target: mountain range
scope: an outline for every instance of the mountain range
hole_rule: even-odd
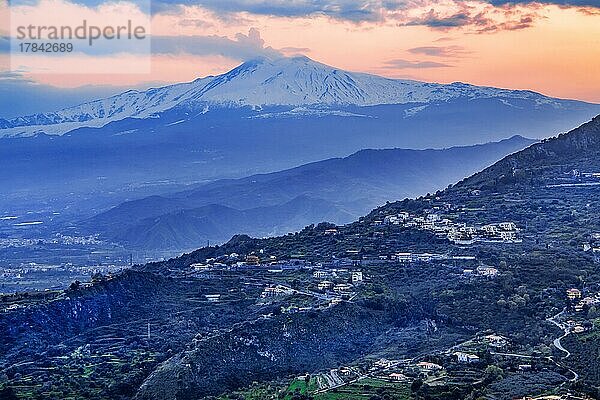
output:
[[[439,84],[390,79],[367,74],[347,72],[303,57],[272,59],[265,58],[249,61],[224,74],[144,91],[135,90],[62,110],[0,121],[0,183],[5,195],[0,201],[0,210],[10,214],[16,206],[27,212],[36,199],[42,206],[69,210],[88,206],[88,215],[125,200],[225,178],[236,178],[282,170],[330,158],[343,157],[366,148],[443,148],[498,141],[517,134],[537,139],[580,123],[600,112],[600,105],[551,98],[534,92],[480,87],[461,83]],[[78,203],[69,207],[65,207],[65,201]]]
[[[149,249],[190,249],[207,242],[222,242],[239,232],[259,237],[276,235],[296,231],[310,224],[325,221],[337,224],[348,223],[389,200],[419,196],[442,189],[512,153],[530,145],[536,141],[516,136],[496,143],[436,150],[409,150],[403,149],[363,150],[344,158],[329,159],[278,172],[237,179],[221,180],[176,193],[148,197],[123,203],[84,222],[84,226],[92,233],[101,232],[103,236],[131,247]]]
[[[455,100],[495,99],[509,107],[520,108],[523,101],[536,108],[548,107],[559,111],[575,104],[541,95],[530,91],[501,89],[475,86],[456,82],[448,85],[407,80],[389,79],[369,74],[348,72],[322,64],[302,56],[298,57],[273,59],[261,58],[249,61],[222,75],[196,79],[192,82],[172,85],[143,91],[131,90],[118,95],[58,111],[14,118],[9,120],[0,120],[0,135],[5,136],[28,136],[40,133],[60,135],[80,127],[100,127],[112,122],[128,118],[160,118],[160,114],[170,110],[204,114],[219,108],[251,107],[255,110],[254,118],[265,118],[308,115],[332,115],[354,117],[367,116],[333,108],[353,105],[365,108],[369,106],[407,104],[415,106],[404,111],[404,117],[411,117],[423,111],[428,105]],[[266,112],[262,109],[266,106],[287,106],[286,111]]]

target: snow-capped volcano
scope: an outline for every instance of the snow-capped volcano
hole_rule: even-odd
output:
[[[437,102],[445,102],[458,98],[474,99],[495,98],[508,104],[515,99],[528,100],[534,104],[561,108],[561,101],[528,91],[507,90],[456,83],[446,85],[407,80],[390,79],[368,74],[348,72],[316,62],[306,57],[272,59],[262,58],[246,62],[225,74],[198,79],[194,81],[141,91],[128,91],[112,97],[94,101],[59,111],[16,118],[9,120],[0,120],[0,137],[15,136],[29,136],[38,133],[55,134],[59,135],[80,127],[101,127],[111,122],[129,118],[147,118],[154,117],[165,111],[179,107],[188,110],[206,112],[214,108],[251,106],[258,109],[268,106],[310,107],[331,108],[350,105],[367,106],[416,103],[421,106]],[[422,109],[414,108],[407,117]]]

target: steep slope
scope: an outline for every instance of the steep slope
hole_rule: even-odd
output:
[[[294,231],[312,223],[323,221],[346,223],[389,200],[416,196],[439,190],[511,153],[530,145],[533,141],[518,136],[504,141],[482,145],[438,150],[405,150],[401,149],[363,150],[345,158],[326,160],[270,174],[255,175],[237,180],[222,180],[168,196],[153,196],[124,203],[87,221],[85,225],[91,230],[127,244],[148,248],[188,248],[207,241],[224,241],[236,233],[245,233],[261,237]],[[310,212],[297,209],[299,196],[322,200],[318,202],[312,200]]]
[[[600,167],[600,115],[591,121],[569,132],[541,142],[519,152],[508,156],[486,169],[463,181],[452,190],[484,189],[495,190],[513,188],[517,186],[541,186],[551,184],[558,185],[593,184]]]
[[[347,72],[314,61],[306,57],[270,59],[263,58],[249,61],[226,73],[215,77],[208,77],[189,82],[141,91],[132,90],[109,98],[95,101],[59,111],[22,117],[0,121],[0,136],[8,137],[33,135],[42,132],[48,134],[63,134],[80,127],[98,127],[127,118],[156,118],[163,112],[174,109],[184,110],[195,113],[205,113],[214,108],[252,106],[260,118],[287,114],[260,113],[261,108],[269,106],[286,106],[285,112],[293,115],[314,114],[323,114],[325,109],[333,107],[336,114],[350,116],[354,114],[337,110],[334,107],[353,105],[359,107],[398,104],[414,104],[419,106],[410,110],[407,116],[411,116],[422,111],[426,105],[458,99],[498,99],[510,107],[520,107],[520,101],[530,102],[533,107],[549,107],[559,110],[571,106],[570,102],[554,99],[529,91],[508,90],[457,83],[447,85],[406,80],[388,79],[373,75]],[[298,108],[302,106],[313,106],[317,109]]]

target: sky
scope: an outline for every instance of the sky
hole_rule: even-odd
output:
[[[10,1],[0,0],[0,93],[18,91],[32,110],[62,106],[90,96],[115,92],[131,87],[144,87],[192,80],[203,76],[223,73],[244,61],[258,56],[277,57],[302,54],[320,62],[346,70],[372,73],[392,78],[404,78],[445,83],[460,81],[479,85],[532,90],[556,97],[577,99],[600,103],[600,0],[542,0],[538,1],[474,0],[178,0],[171,1],[37,0]],[[72,24],[84,17],[99,24],[126,18],[145,22],[151,42],[147,52],[114,45],[114,40],[106,46],[96,45],[91,52],[70,54],[69,58],[57,56],[37,57],[28,63],[17,54],[9,54],[8,37],[14,36],[15,15],[26,16],[24,20],[40,24],[50,18]],[[25,111],[28,107],[8,106],[6,100],[0,100],[0,118]],[[38,92],[37,102],[26,95]],[[65,96],[55,96],[63,90]]]

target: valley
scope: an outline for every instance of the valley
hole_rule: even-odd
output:
[[[53,199],[37,202],[32,199],[13,201],[0,212],[0,275],[0,285],[5,284],[3,292],[64,288],[75,279],[81,280],[95,272],[115,271],[132,265],[171,258],[207,243],[223,243],[239,232],[261,237],[294,232],[309,224],[324,221],[340,224],[350,222],[392,197],[412,197],[424,194],[445,186],[490,164],[508,154],[535,142],[521,137],[514,137],[496,143],[436,150],[410,150],[400,149],[364,150],[344,158],[334,158],[281,171],[236,179],[219,180],[209,183],[172,186],[167,182],[162,186],[146,185],[143,189],[108,192],[99,187],[88,193],[72,193],[64,198],[57,195]],[[124,196],[134,196],[133,200],[122,202]],[[64,273],[64,263],[71,273]]]

